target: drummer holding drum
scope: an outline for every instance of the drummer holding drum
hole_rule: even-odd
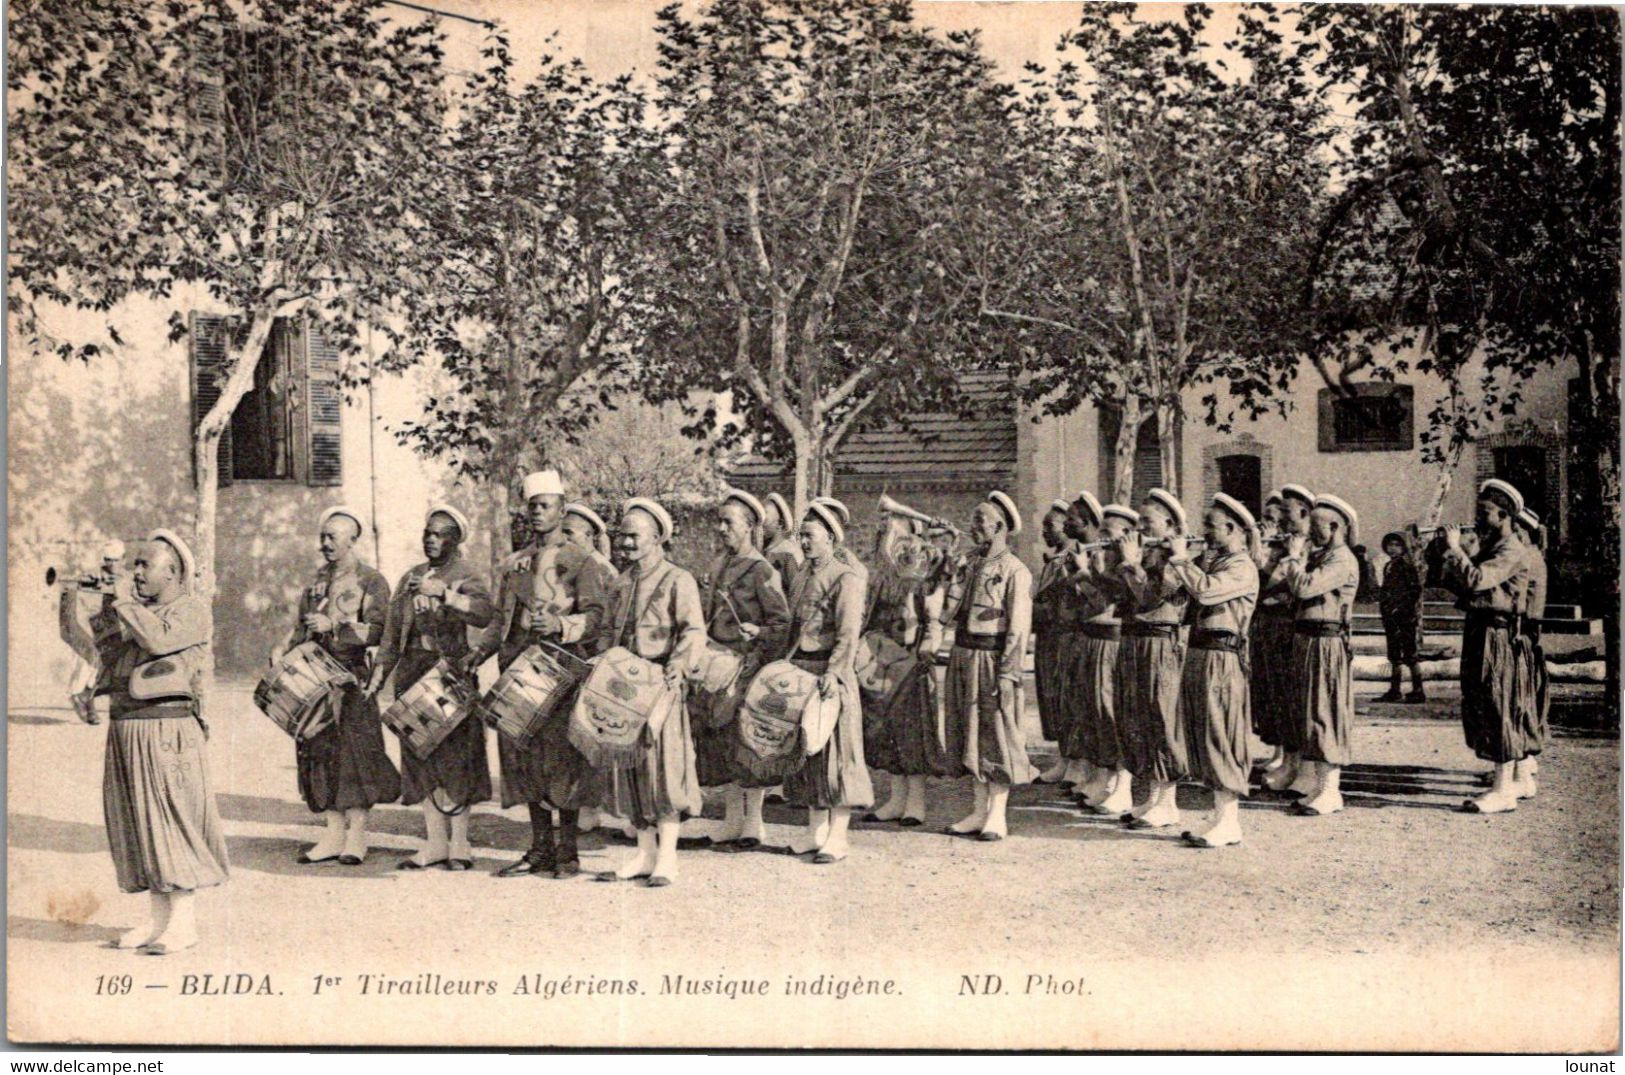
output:
[[[367,653],[382,637],[391,593],[382,574],[360,560],[354,547],[366,529],[358,510],[341,506],[325,510],[318,522],[319,546],[324,562],[311,585],[301,592],[297,620],[290,634],[271,656],[272,666],[280,664],[290,649],[313,641],[355,679],[338,694],[336,721],[312,737],[297,740],[298,791],[311,811],[323,815],[327,830],[317,844],[298,856],[299,863],[337,862],[347,866],[360,865],[367,855],[366,823],[370,807],[398,799],[401,789],[400,775],[386,753],[376,701],[361,689],[367,678]]]
[[[739,762],[738,707],[755,672],[782,649],[790,615],[777,571],[759,549],[757,534],[768,512],[762,503],[746,491],[728,488],[717,512],[717,530],[724,550],[711,567],[703,595],[705,618],[711,643],[691,695],[698,777],[703,787],[723,786],[725,813],[721,829],[712,841],[731,850],[749,850],[760,845],[763,833],[762,809],[767,787],[778,783],[778,779],[758,780]],[[705,674],[712,666],[730,663],[733,656],[738,660],[727,676]]]
[[[808,808],[808,833],[797,853],[814,852],[814,863],[827,864],[843,860],[848,852],[848,828],[852,811],[873,806],[873,790],[863,751],[863,720],[855,663],[862,624],[867,579],[844,548],[845,522],[834,504],[815,499],[800,526],[800,542],[805,558],[791,589],[790,664],[817,677],[821,711],[838,710],[832,721],[820,721],[810,732],[804,724],[806,762],[784,782],[788,801]]]
[[[676,879],[678,838],[682,819],[702,812],[703,800],[695,768],[694,748],[685,698],[687,671],[694,666],[707,637],[698,587],[693,575],[666,559],[665,547],[673,535],[673,520],[662,506],[647,498],[632,498],[623,505],[618,542],[628,566],[616,580],[611,593],[610,612],[596,642],[601,653],[572,716],[572,742],[610,761],[602,770],[605,809],[631,819],[637,830],[637,851],[615,871],[598,874],[599,881],[626,881],[647,877],[647,887],[665,887]],[[650,677],[663,679],[664,695],[648,689]],[[606,690],[594,706],[595,688],[607,672]],[[615,699],[636,704],[616,710]],[[636,733],[630,744],[625,733]]]
[[[460,678],[459,666],[470,650],[467,629],[488,627],[495,615],[486,582],[462,557],[461,546],[471,531],[466,517],[453,506],[439,503],[428,511],[422,541],[426,561],[407,570],[396,590],[390,606],[368,694],[377,694],[388,684],[390,697],[399,698],[421,679],[434,674],[450,681]],[[487,764],[484,726],[477,720],[462,719],[424,758],[402,745],[403,804],[422,804],[427,842],[415,856],[400,863],[398,869],[418,870],[439,866],[451,871],[469,871],[473,864],[468,838],[468,807],[491,798],[492,788]]]
[[[584,658],[602,623],[611,576],[593,555],[567,540],[563,529],[564,487],[558,472],[550,469],[529,474],[522,483],[534,542],[504,561],[498,603],[497,636],[463,660],[468,676],[497,648],[500,665],[506,670],[531,645],[557,646],[573,657]],[[595,803],[598,792],[589,766],[565,736],[568,706],[559,705],[531,739],[524,743],[499,734],[503,808],[526,804],[532,831],[531,846],[521,858],[498,871],[498,877],[543,876],[564,879],[580,873],[576,836],[579,809]],[[552,809],[560,811],[557,839],[552,824]]]

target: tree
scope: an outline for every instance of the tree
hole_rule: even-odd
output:
[[[955,372],[969,362],[979,334],[973,293],[956,267],[976,238],[956,232],[956,202],[979,199],[1001,179],[999,144],[1008,126],[1009,89],[997,85],[973,35],[936,36],[915,28],[906,3],[859,0],[717,0],[692,19],[675,4],[659,12],[660,66],[658,101],[669,161],[657,236],[664,272],[654,299],[640,382],[654,399],[683,399],[693,389],[731,392],[743,426],[767,455],[793,459],[795,504],[832,489],[834,451],[859,424],[955,399]],[[718,424],[711,408],[695,429]]]
[[[1012,184],[1006,217],[1021,222],[979,265],[982,315],[1027,329],[1025,394],[1052,414],[1067,413],[1086,400],[1118,411],[1111,496],[1126,503],[1133,493],[1133,464],[1139,428],[1147,414],[1155,418],[1164,482],[1178,491],[1176,450],[1187,391],[1207,385],[1204,420],[1226,429],[1238,407],[1253,418],[1279,402],[1297,364],[1287,326],[1295,315],[1296,283],[1308,259],[1311,221],[1325,181],[1318,151],[1325,136],[1322,106],[1304,83],[1300,51],[1283,43],[1278,14],[1263,4],[1240,12],[1234,40],[1214,41],[1207,7],[1190,4],[1174,17],[1144,18],[1134,4],[1092,4],[1059,46],[1065,58],[1052,74],[1032,65],[1022,127],[1027,185]]]
[[[1423,455],[1441,469],[1432,517],[1436,521],[1456,463],[1487,426],[1517,413],[1523,384],[1545,366],[1572,359],[1581,371],[1569,441],[1575,481],[1573,538],[1594,557],[1599,576],[1617,582],[1620,202],[1620,43],[1618,14],[1600,8],[1309,8],[1301,29],[1322,45],[1316,72],[1328,83],[1348,87],[1356,123],[1336,162],[1346,184],[1318,226],[1316,258],[1304,285],[1316,335],[1306,346],[1330,387],[1342,390],[1363,376],[1383,380],[1414,369],[1444,383],[1446,399],[1431,415]]]
[[[643,121],[644,100],[625,77],[604,84],[592,80],[579,62],[544,56],[538,76],[516,93],[511,83],[512,59],[505,36],[493,32],[483,51],[489,66],[471,76],[445,150],[430,170],[433,191],[424,212],[438,257],[426,284],[427,299],[411,308],[399,363],[436,369],[446,390],[428,397],[423,419],[401,425],[396,434],[423,454],[448,460],[458,473],[486,485],[496,521],[508,519],[512,491],[522,474],[552,457],[607,403],[645,271],[635,237],[644,225],[640,209],[650,201],[651,135]],[[509,552],[505,527],[498,525],[491,552],[495,561]]]
[[[69,360],[119,361],[121,305],[134,298],[172,304],[172,339],[185,339],[194,294],[235,316],[217,373],[218,397],[196,428],[194,451],[197,498],[193,529],[201,595],[213,594],[219,444],[278,318],[302,318],[342,354],[354,354],[366,325],[388,330],[389,314],[414,300],[422,244],[415,226],[419,176],[442,131],[440,42],[433,24],[388,25],[372,0],[339,0],[315,6],[291,0],[68,4],[22,0],[12,7],[8,105],[11,194],[8,308],[22,337]],[[103,323],[99,331],[71,338],[48,332],[45,316],[53,307],[92,312]]]

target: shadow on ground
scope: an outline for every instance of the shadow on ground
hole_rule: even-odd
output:
[[[26,941],[40,941],[70,944],[87,944],[104,945],[120,936],[121,931],[112,927],[84,924],[74,924],[12,915],[7,918],[7,942]]]

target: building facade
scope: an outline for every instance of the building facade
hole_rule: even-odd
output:
[[[1307,365],[1294,380],[1285,414],[1235,422],[1229,431],[1215,430],[1193,416],[1183,422],[1176,447],[1177,474],[1163,475],[1152,420],[1142,427],[1134,468],[1136,501],[1152,486],[1168,486],[1192,509],[1220,490],[1257,509],[1267,492],[1289,482],[1342,496],[1361,514],[1359,542],[1376,552],[1384,534],[1424,518],[1436,497],[1441,468],[1422,463],[1420,436],[1443,393],[1438,382],[1425,378],[1362,384],[1348,397],[1332,392]],[[1568,436],[1572,364],[1548,367],[1524,385],[1517,414],[1497,424],[1468,448],[1451,474],[1440,520],[1471,525],[1478,483],[1492,476],[1513,481],[1549,528],[1553,545],[1554,601],[1574,600],[1575,557],[1568,544],[1570,491]],[[1022,489],[1027,503],[1036,504],[1086,488],[1110,500],[1117,423],[1111,411],[1086,406],[1065,417],[1023,420],[1019,426]],[[1202,415],[1201,392],[1191,392],[1185,402],[1186,415]]]
[[[161,525],[189,535],[196,506],[191,430],[212,399],[211,344],[225,317],[205,299],[180,297],[165,306],[131,303],[118,313],[125,345],[86,365],[35,352],[14,336],[9,341],[9,686],[11,704],[62,705],[72,657],[58,638],[55,591],[44,582],[48,566],[71,575],[92,566],[102,542],[116,536],[128,544]],[[490,513],[474,490],[459,487],[450,473],[399,444],[390,429],[402,419],[420,414],[422,383],[395,377],[347,394],[337,385],[337,357],[293,321],[281,323],[260,358],[254,388],[239,406],[222,446],[217,528],[216,660],[222,674],[257,675],[273,643],[289,630],[300,591],[320,562],[314,523],[324,508],[343,502],[360,509],[374,525],[360,549],[392,582],[422,555],[419,547],[424,511],[442,498],[458,504],[480,529],[468,550],[481,563],[489,554]],[[169,342],[166,321],[170,310],[191,308],[192,340]]]

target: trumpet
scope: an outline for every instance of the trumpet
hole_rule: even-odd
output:
[[[1451,524],[1441,524],[1428,527],[1419,527],[1416,531],[1419,537],[1440,536]],[[1477,533],[1477,528],[1475,524],[1458,525],[1460,533]]]
[[[73,585],[82,590],[100,593],[113,593],[114,580],[96,571],[88,571],[75,576],[70,576],[65,569],[59,570],[55,565],[47,567],[45,574],[45,586],[49,588],[58,585]]]
[[[882,493],[878,501],[878,508],[881,513],[892,515],[920,522],[928,528],[945,530],[957,537],[962,533],[959,528],[944,518],[934,517],[910,507]]]

